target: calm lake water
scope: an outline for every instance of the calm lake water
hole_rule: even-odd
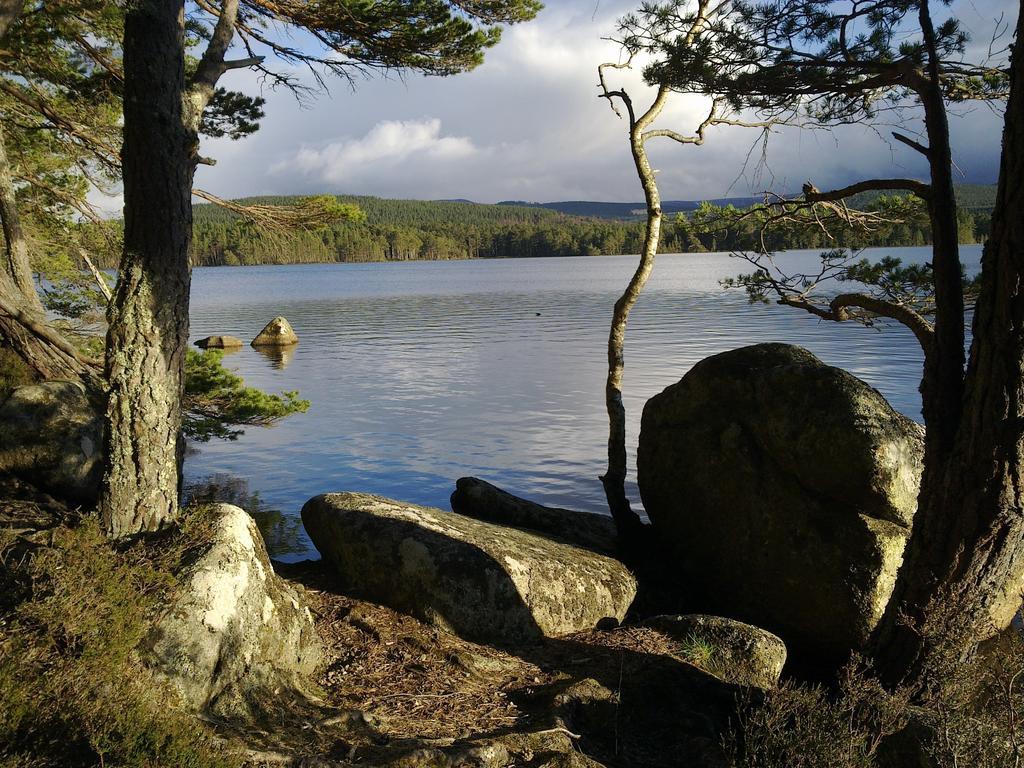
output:
[[[281,358],[246,347],[224,358],[250,384],[271,391],[298,389],[312,408],[271,428],[251,428],[238,441],[201,444],[185,461],[186,486],[211,486],[257,513],[273,554],[285,560],[316,556],[297,519],[302,504],[316,493],[356,489],[447,509],[455,478],[471,474],[541,503],[598,512],[606,510],[598,476],[603,472],[608,427],[604,408],[605,348],[612,306],[636,266],[636,256],[469,261],[203,268],[193,271],[192,338],[228,333],[248,341],[276,314],[287,316],[302,341]],[[750,305],[742,291],[722,291],[717,281],[749,268],[726,254],[660,255],[651,280],[632,313],[627,338],[625,386],[630,463],[633,467],[642,405],[708,355],[756,342],[783,341],[805,346],[829,364],[846,368],[881,391],[899,411],[918,420],[921,353],[911,333],[896,325],[872,330],[857,325],[821,322],[803,312],[774,305]],[[928,248],[874,249],[868,257],[892,254],[911,262],[928,258]],[[812,268],[818,252],[790,252],[779,260]],[[970,270],[980,260],[980,246],[965,246],[962,255]],[[634,473],[628,490],[639,508]]]

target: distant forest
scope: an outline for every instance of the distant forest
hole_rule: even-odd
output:
[[[208,203],[194,206],[193,265],[204,266],[486,258],[544,257],[638,253],[644,229],[641,217],[615,215],[626,210],[643,210],[642,204],[568,202],[539,205],[505,203],[493,205],[459,201],[388,200],[374,197],[338,196],[340,202],[357,204],[366,214],[365,222],[337,222],[319,229],[283,234],[264,232],[233,213]],[[869,232],[839,231],[832,240],[817,228],[775,232],[770,246],[777,249],[923,245],[931,242],[927,223],[916,219]],[[690,213],[680,212],[665,217],[662,238],[662,252],[698,252],[751,249],[759,236],[754,224],[714,232],[697,226]],[[989,217],[994,198],[994,186],[964,185],[958,187],[960,231],[964,243],[982,242],[989,232]],[[290,205],[299,197],[259,197],[237,202]],[[577,210],[588,206],[607,215],[579,216],[556,209]],[[866,195],[850,201],[851,207],[870,207],[877,196]],[[694,210],[699,204],[676,200],[672,205]]]

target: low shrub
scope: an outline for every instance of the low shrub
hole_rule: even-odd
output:
[[[725,740],[725,749],[731,768],[1005,768],[1024,765],[1024,640],[1015,627],[968,658],[942,659],[927,672],[924,686],[914,696],[908,687],[889,692],[877,682],[869,667],[855,661],[844,670],[835,689],[787,681],[758,701],[741,701],[737,726]]]
[[[116,546],[104,539],[95,521],[86,519],[74,528],[59,527],[48,533],[48,541],[27,554],[25,545],[9,534],[0,539],[0,562],[8,597],[0,612],[0,764],[6,768],[49,765],[74,766],[112,765],[145,768],[227,768],[238,763],[197,719],[167,704],[174,699],[141,665],[134,651],[147,630],[150,614],[176,584],[172,573],[203,525],[199,514],[182,532],[165,535],[156,547],[143,543]]]

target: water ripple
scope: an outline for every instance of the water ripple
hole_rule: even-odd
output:
[[[187,483],[219,473],[245,479],[262,504],[292,517],[310,496],[327,491],[358,489],[443,507],[459,475],[477,475],[543,503],[602,512],[605,508],[598,476],[603,471],[607,424],[603,400],[607,333],[612,305],[635,267],[635,257],[588,258],[195,269],[193,276],[192,338],[221,333],[251,339],[272,316],[283,314],[291,321],[302,341],[288,359],[269,358],[247,347],[225,358],[251,384],[272,391],[298,389],[313,407],[269,429],[252,429],[236,442],[204,445],[185,462]],[[631,315],[627,338],[625,386],[630,461],[633,465],[642,404],[706,356],[750,343],[779,340],[803,345],[831,364],[846,368],[879,389],[899,411],[918,419],[921,354],[911,334],[898,326],[875,330],[818,321],[802,313],[772,305],[750,305],[741,292],[722,292],[717,281],[741,269],[727,254],[661,255],[651,281]],[[925,249],[889,249],[910,260],[926,258]],[[816,258],[813,252],[793,252],[782,257],[795,264]],[[308,542],[301,541],[293,558],[311,553]],[[628,489],[638,504],[634,475]],[[967,249],[966,258],[978,259],[977,249]]]

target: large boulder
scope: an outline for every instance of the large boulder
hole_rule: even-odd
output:
[[[102,428],[101,409],[80,382],[55,380],[21,387],[14,390],[0,407],[0,473],[18,477],[56,496],[75,503],[88,504],[97,499],[102,472]]]
[[[628,570],[617,560],[518,529],[472,519],[451,512],[427,508],[360,493],[334,493],[311,498],[301,510],[306,531],[326,561],[340,576],[344,585],[366,597],[452,631],[468,639],[503,644],[534,641],[546,636],[561,636],[623,619],[636,593],[636,582]]]
[[[701,609],[755,623],[781,636],[789,646],[840,656],[864,644],[887,606],[915,510],[923,456],[923,429],[891,408],[882,395],[849,373],[826,365],[803,348],[780,344],[760,344],[716,355],[699,363],[677,383],[650,400],[644,408],[638,455],[638,480],[643,503],[657,534],[679,557],[674,568]]]
[[[277,316],[271,320],[251,342],[251,346],[255,347],[264,346],[278,347],[294,345],[299,339],[287,319],[282,316]]]
[[[252,518],[237,506],[218,504],[211,511],[211,529],[205,549],[187,565],[179,576],[181,587],[158,618],[143,645],[144,659],[158,674],[169,681],[190,709],[223,716],[248,718],[275,706],[273,702],[289,695],[302,695],[321,657],[321,646],[310,612],[293,586],[274,573],[262,538]]]

